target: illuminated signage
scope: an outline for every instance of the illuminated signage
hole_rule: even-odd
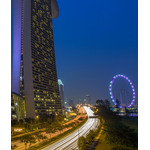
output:
[[[70,116],[76,116],[78,114],[74,113],[70,113]]]
[[[25,128],[14,128],[13,131],[16,132],[25,132]]]

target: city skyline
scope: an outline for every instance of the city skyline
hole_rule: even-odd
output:
[[[75,1],[45,0],[11,0],[11,104],[9,109],[11,116],[11,121],[5,124],[11,124],[9,132],[11,143],[11,149],[18,150],[34,149],[41,150],[65,149],[70,150],[75,149],[84,150],[93,149],[97,150],[102,149],[116,149],[120,150],[125,149],[138,149],[138,117],[139,113],[138,100],[138,0],[128,1],[111,0],[101,1],[97,0],[93,1],[88,0],[79,2]],[[5,108],[3,116],[7,116]],[[8,149],[6,144],[3,149]],[[3,101],[9,101],[5,97]]]
[[[65,98],[73,98],[77,102],[78,99],[83,97],[88,93],[91,95],[93,104],[98,99],[106,99],[110,100],[109,89],[109,83],[112,79],[114,75],[119,74],[124,74],[128,76],[132,81],[135,88],[136,97],[135,104],[138,103],[138,12],[138,5],[137,1],[133,0],[132,2],[128,0],[123,2],[124,1],[112,1],[108,0],[103,2],[97,0],[92,3],[88,0],[87,2],[83,1],[79,4],[75,1],[68,1],[63,2],[58,0],[60,14],[56,21],[55,19],[53,22],[56,58],[56,61],[58,77],[59,79],[60,77],[65,85]]]

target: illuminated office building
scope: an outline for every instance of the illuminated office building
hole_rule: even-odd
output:
[[[57,80],[57,76],[55,58],[54,48],[53,35],[52,18],[56,18],[59,12],[57,2],[56,0],[13,0],[13,6],[12,29],[13,27],[12,35],[13,39],[12,40],[13,53],[12,82],[12,91],[23,96],[25,98],[26,108],[26,114],[27,118],[29,117],[34,118],[39,115],[61,114],[61,102],[59,93],[59,89]]]
[[[25,102],[25,99],[19,95],[15,93],[12,92],[11,95],[11,120],[19,120],[17,121],[21,120],[25,120],[23,119],[26,118]]]
[[[58,79],[59,90],[61,101],[62,107],[64,107],[64,85],[62,81],[60,80],[62,79]]]

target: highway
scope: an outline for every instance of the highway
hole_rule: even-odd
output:
[[[89,118],[89,116],[94,116],[93,111],[88,107],[84,106],[85,111],[87,112],[88,118],[87,122],[77,130],[72,133],[69,135],[61,139],[53,144],[50,145],[43,149],[44,150],[67,150],[78,149],[77,142],[78,142],[78,138],[82,136],[86,136],[89,132],[91,130],[96,130],[96,129],[98,126],[100,122],[99,119],[95,118]]]

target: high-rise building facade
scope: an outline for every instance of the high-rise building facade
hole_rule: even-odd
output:
[[[11,92],[11,120],[18,120],[18,121],[22,119],[23,121],[25,117],[26,118],[25,102],[25,99],[19,95],[15,93]]]
[[[58,79],[59,90],[61,101],[62,107],[64,107],[64,85],[62,81],[60,80],[62,79]]]
[[[59,93],[59,89],[57,80],[57,76],[55,58],[54,48],[53,35],[52,19],[57,17],[59,12],[58,7],[56,0],[13,0],[13,40],[12,38],[13,50],[12,85],[12,91],[21,95],[25,98],[26,106],[26,114],[27,118],[29,117],[34,118],[38,115],[61,114],[61,102]]]
[[[86,97],[86,103],[91,104],[91,99],[90,95],[87,94]]]

